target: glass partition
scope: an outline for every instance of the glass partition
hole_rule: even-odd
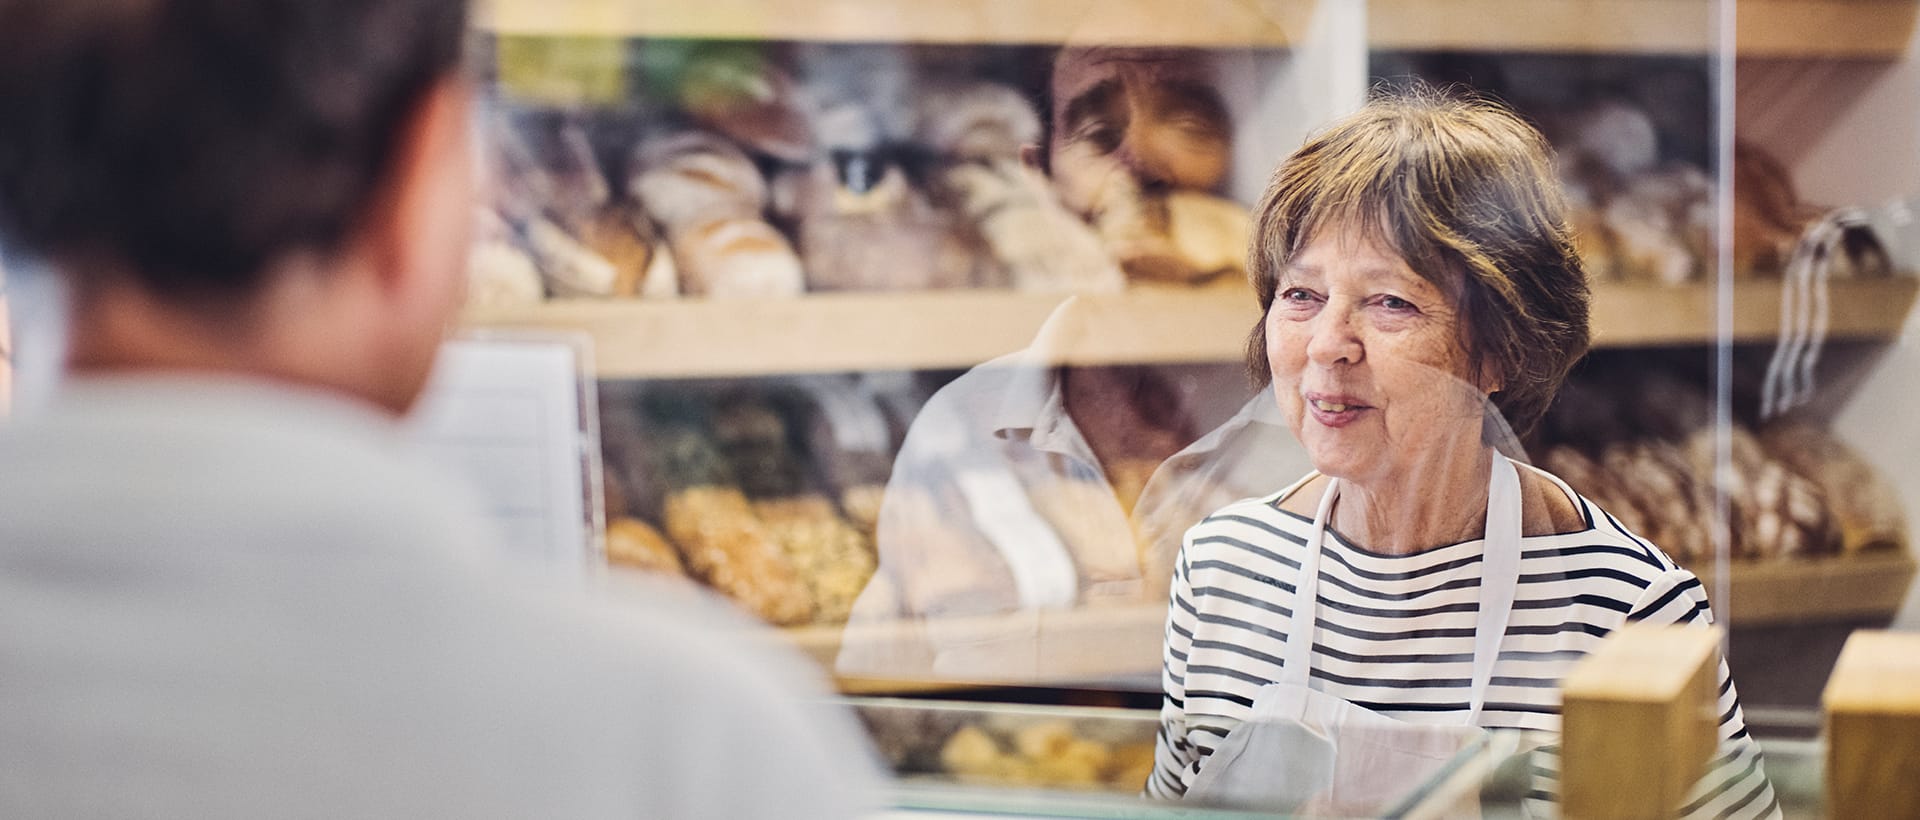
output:
[[[1635,619],[1728,626],[1720,725],[1726,735],[1814,735],[1809,712],[1848,630],[1919,624],[1907,512],[1920,498],[1908,413],[1920,238],[1920,57],[1913,1],[1216,0],[1194,3],[997,0],[547,4],[499,0],[480,17],[492,190],[479,206],[469,325],[582,330],[596,340],[610,567],[686,576],[776,627],[854,694],[956,692],[1153,706],[1205,726],[1170,768],[1193,774],[1291,666],[1311,688],[1397,720],[1556,732],[1558,679],[1610,631]],[[1518,115],[1518,131],[1482,109],[1366,142],[1344,117],[1386,96],[1489,100]],[[1518,545],[1511,602],[1486,597],[1504,464],[1515,465]],[[1012,784],[1019,738],[985,729],[965,739]],[[1094,768],[1092,799],[1130,801],[1115,751]],[[1277,165],[1311,140],[1322,149],[1263,201]],[[1365,187],[1366,144],[1404,163]],[[929,776],[942,750],[918,747],[895,762]],[[1368,429],[1386,419],[1359,457],[1330,431]],[[1473,128],[1505,159],[1474,167]],[[1328,305],[1351,308],[1347,324],[1314,324]],[[1065,752],[1033,763],[1085,775]],[[1405,293],[1368,284],[1387,268]]]
[[[1920,70],[1916,70],[1911,6],[1903,18],[1882,18],[1884,48],[1872,54],[1742,49],[1734,62],[1732,131],[1735,139],[1731,276],[1722,279],[1726,297],[1737,306],[1767,304],[1772,322],[1721,338],[1727,384],[1721,403],[1723,465],[1732,469],[1720,486],[1733,539],[1723,602],[1734,625],[1731,655],[1750,704],[1792,707],[1814,706],[1847,634],[1857,627],[1915,627],[1910,511],[1920,496],[1920,476],[1912,469],[1916,427],[1903,408],[1916,388],[1912,310],[1920,265],[1912,212],[1920,186],[1913,159],[1920,148]],[[1777,531],[1781,562],[1766,564],[1765,540],[1737,534]],[[1751,266],[1778,272],[1775,278],[1741,275]]]
[[[1217,0],[1167,7],[958,2],[915,5],[843,0],[822,5],[769,2],[711,10],[694,4],[580,3],[559,14],[531,4],[496,3],[479,26],[490,75],[483,131],[493,178],[474,259],[470,324],[583,328],[598,340],[610,564],[686,574],[787,633],[855,689],[993,682],[1158,691],[1167,590],[1181,533],[1217,507],[1285,486],[1310,466],[1240,370],[1248,333],[1261,316],[1246,274],[1251,208],[1273,167],[1313,129],[1360,102],[1366,80],[1360,8],[1342,3]]]

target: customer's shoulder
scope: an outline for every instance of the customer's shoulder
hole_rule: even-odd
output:
[[[600,674],[663,684],[674,681],[701,685],[688,698],[726,699],[750,692],[778,692],[783,697],[819,695],[826,691],[825,678],[778,635],[727,603],[685,582],[617,577],[587,582],[584,589],[543,579],[527,579],[521,589],[499,591],[503,600],[512,597],[510,616],[521,620],[520,633],[535,640],[540,634],[568,634],[569,640],[554,647],[559,662],[599,667]]]

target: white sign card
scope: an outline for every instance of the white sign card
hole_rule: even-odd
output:
[[[442,349],[435,371],[411,421],[429,457],[470,482],[512,554],[564,569],[583,570],[600,551],[604,532],[596,400],[587,338],[556,334],[488,333],[448,341]]]

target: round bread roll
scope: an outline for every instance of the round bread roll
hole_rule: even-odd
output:
[[[606,557],[611,564],[675,576],[685,576],[685,569],[677,552],[654,527],[636,518],[622,517],[609,522],[606,528]]]
[[[1761,433],[1765,448],[1798,474],[1807,477],[1815,489],[1820,507],[1832,515],[1838,550],[1849,554],[1871,549],[1897,547],[1905,542],[1906,522],[1897,493],[1870,463],[1831,433],[1811,424],[1774,425]]]

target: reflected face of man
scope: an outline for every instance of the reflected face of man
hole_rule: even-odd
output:
[[[1056,189],[1064,205],[1091,221],[1113,205],[1116,197],[1160,194],[1171,189],[1210,191],[1222,184],[1228,169],[1230,147],[1229,119],[1209,68],[1193,54],[1165,49],[1082,48],[1065,50],[1056,62],[1052,82],[1051,140],[1048,149]]]

